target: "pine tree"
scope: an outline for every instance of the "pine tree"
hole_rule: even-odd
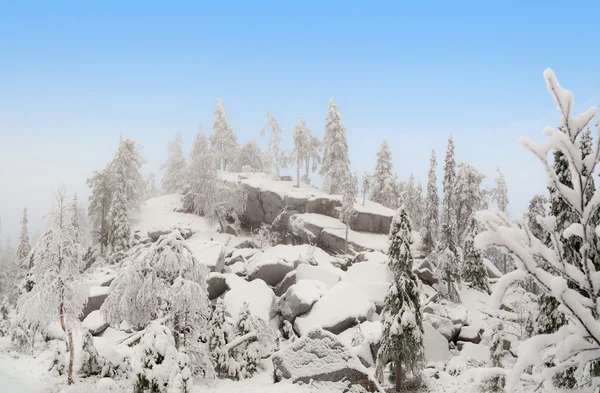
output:
[[[163,193],[168,194],[179,193],[183,191],[186,179],[186,171],[187,171],[185,159],[182,150],[182,142],[181,135],[177,133],[174,140],[169,143],[167,162],[160,168],[166,170],[162,180],[162,187]]]
[[[91,222],[92,231],[94,236],[94,241],[100,244],[101,248],[101,254],[104,254],[104,250],[108,243],[110,231],[109,213],[111,204],[113,197],[113,187],[111,182],[110,165],[101,171],[94,171],[93,176],[87,180],[88,187],[92,190],[89,197],[88,215]]]
[[[269,141],[269,151],[273,163],[275,168],[275,173],[278,178],[280,175],[280,169],[287,167],[287,156],[285,152],[281,149],[282,131],[276,119],[270,111],[267,112],[268,123],[261,131],[261,136],[265,135],[269,128],[271,132],[271,137]]]
[[[393,282],[386,297],[382,314],[383,331],[381,341],[381,345],[377,355],[376,375],[381,382],[384,368],[390,361],[395,372],[395,386],[398,391],[404,389],[409,371],[415,378],[419,375],[424,358],[422,317],[419,298],[417,279],[412,270],[413,261],[410,249],[412,242],[412,232],[411,223],[405,209],[401,207],[395,215],[390,231],[390,244],[388,265],[394,277]]]
[[[481,187],[483,181],[485,176],[479,172],[473,167],[467,164],[461,163],[458,166],[458,171],[454,190],[457,240],[461,243],[463,242],[473,214],[477,211],[485,209],[487,194]]]
[[[481,251],[474,246],[474,240],[479,232],[477,221],[472,217],[469,222],[464,242],[463,249],[464,256],[462,278],[466,282],[473,288],[480,290],[487,293],[490,293],[487,270],[483,263],[483,259]]]
[[[323,142],[324,150],[322,164],[320,172],[322,176],[325,193],[333,194],[337,194],[341,193],[345,180],[350,174],[348,152],[348,146],[346,136],[346,130],[341,119],[341,114],[333,98],[329,101],[329,110],[326,119],[325,134]]]
[[[110,249],[113,253],[124,252],[128,250],[131,246],[131,230],[129,217],[127,209],[127,202],[125,192],[121,189],[119,189],[114,192],[109,215],[110,216],[111,230],[109,237],[109,243]]]
[[[156,176],[154,172],[150,172],[146,177],[145,194],[145,199],[148,199],[156,197],[160,195],[158,188],[156,186]]]
[[[456,180],[456,173],[454,151],[454,145],[452,136],[449,136],[448,145],[446,153],[444,169],[443,187],[442,216],[441,224],[446,227],[446,230],[441,233],[442,248],[448,248],[451,242],[455,241],[457,239],[456,234],[457,229],[456,220],[455,198],[454,191]]]
[[[490,367],[495,368],[501,368],[502,366],[501,359],[507,352],[503,347],[504,338],[503,337],[503,326],[501,322],[494,327],[490,344]],[[482,392],[488,393],[489,392],[500,392],[504,391],[505,379],[503,375],[498,375],[487,379],[482,387],[483,388]]]
[[[217,107],[214,113],[215,119],[213,125],[213,129],[214,133],[210,137],[211,150],[215,155],[218,164],[217,167],[222,170],[228,170],[230,162],[238,146],[237,138],[227,118],[227,112],[222,100],[218,98]]]
[[[348,240],[349,228],[352,223],[357,216],[357,212],[354,206],[356,202],[358,191],[358,178],[356,172],[353,177],[348,177],[348,178],[344,187],[344,190],[342,202],[342,208],[340,214],[340,219],[346,226],[345,248],[345,253],[348,254]]]
[[[366,172],[363,174],[362,181],[362,186],[361,190],[363,194],[363,203],[362,201],[363,207],[365,204],[366,194],[368,193],[371,187],[371,177]]]
[[[17,250],[17,260],[22,271],[30,269],[29,259],[28,257],[31,250],[29,241],[28,224],[27,208],[24,208],[23,215],[21,222],[21,227],[19,244]]]
[[[242,171],[244,166],[250,166],[254,171],[263,172],[269,172],[271,164],[269,155],[264,152],[259,148],[254,140],[250,140],[243,145],[239,151],[237,156],[237,160],[235,160],[235,170]],[[231,169],[233,169],[233,165],[231,165]]]
[[[300,187],[300,176],[301,166],[307,162],[309,151],[310,136],[310,132],[306,126],[305,120],[301,117],[298,118],[298,123],[295,128],[294,135],[294,148],[292,152],[291,157],[295,159],[296,163],[297,173],[297,187]]]
[[[321,157],[322,143],[318,137],[314,136],[308,131],[309,135],[309,139],[308,148],[306,159],[306,173],[303,179],[306,183],[306,184],[310,184],[309,169],[314,173],[317,169],[319,164],[321,164]],[[310,165],[312,160],[312,166]]]
[[[393,171],[392,154],[389,149],[387,140],[384,140],[378,153],[375,172],[372,178],[372,190],[370,199],[375,202],[391,208],[396,204],[399,194],[396,187],[397,183],[392,172]]]
[[[530,199],[528,207],[527,217],[527,221],[529,228],[534,236],[538,239],[543,240],[546,238],[545,231],[543,227],[539,223],[537,220],[537,216],[546,217],[546,211],[545,204],[548,203],[548,199],[544,196],[540,194],[536,194]]]
[[[437,191],[436,166],[436,161],[435,150],[432,150],[430,161],[427,190],[427,195],[423,227],[422,243],[424,251],[427,253],[431,253],[436,247],[438,236],[438,227],[439,223],[438,219],[439,199]]]
[[[71,205],[66,202],[66,187],[60,187],[56,194],[56,203],[49,217],[48,230],[45,236],[47,247],[34,255],[36,259],[33,264],[33,279],[35,283],[31,291],[22,295],[17,304],[18,324],[25,326],[36,324],[45,327],[58,320],[67,338],[67,344],[70,355],[68,369],[68,384],[73,384],[73,371],[74,351],[72,333],[79,325],[79,317],[87,300],[87,292],[84,287],[80,272],[82,252],[81,245],[74,240],[76,238],[75,229],[72,225],[71,215],[73,210]]]
[[[119,147],[113,159],[109,165],[110,179],[113,191],[119,188],[124,192],[127,203],[127,209],[138,209],[143,198],[145,182],[140,170],[146,161],[139,152],[139,146],[132,140],[121,137]]]
[[[215,371],[219,377],[223,378],[228,376],[229,352],[223,347],[231,341],[231,333],[230,328],[225,319],[226,309],[222,299],[219,299],[213,312],[210,320],[208,324],[208,335],[207,340]]]
[[[413,220],[414,228],[418,231],[422,230],[423,221],[423,217],[425,209],[424,202],[423,193],[423,189],[420,180],[417,184],[414,195],[414,200],[413,204],[415,209],[415,219]]]
[[[261,359],[259,343],[255,340],[251,340],[237,346],[233,350],[239,363],[239,373],[236,377],[243,379],[249,378],[255,375],[258,371]],[[250,312],[248,304],[245,302],[240,310],[240,312],[236,322],[236,333],[237,337],[241,337],[255,331],[255,329]]]

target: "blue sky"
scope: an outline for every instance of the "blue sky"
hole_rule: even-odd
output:
[[[9,230],[16,237],[21,210],[25,204],[31,210],[32,232],[43,228],[41,218],[50,208],[53,189],[63,181],[84,200],[88,195],[84,179],[111,159],[121,133],[142,143],[148,163],[145,172],[156,171],[165,159],[167,142],[179,131],[189,152],[199,120],[209,133],[217,97],[224,100],[231,123],[241,142],[254,138],[264,147],[267,141],[258,137],[270,108],[284,130],[284,143],[289,146],[297,116],[304,116],[310,129],[322,136],[329,97],[335,97],[347,128],[352,169],[361,174],[374,168],[376,153],[384,137],[391,145],[396,173],[405,180],[411,172],[425,184],[430,151],[434,147],[438,154],[438,177],[448,135],[454,134],[457,160],[472,164],[486,174],[490,185],[497,166],[505,173],[509,189],[510,211],[513,215],[523,212],[531,195],[544,191],[545,181],[541,165],[516,140],[521,134],[543,141],[542,127],[556,124],[559,118],[541,75],[546,67],[552,67],[562,85],[575,93],[577,110],[600,104],[600,88],[598,26],[592,19],[600,10],[594,2],[572,4],[545,2],[539,5],[508,1],[495,5],[479,2],[276,2],[121,2],[0,2],[0,216],[3,222],[3,239]]]

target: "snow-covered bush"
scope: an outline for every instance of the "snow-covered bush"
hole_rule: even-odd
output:
[[[515,223],[499,210],[477,213],[478,219],[488,230],[478,235],[475,241],[478,248],[498,247],[513,257],[517,270],[505,275],[496,285],[492,299],[495,306],[500,306],[502,297],[509,285],[526,277],[532,277],[542,291],[552,295],[557,301],[567,320],[567,324],[553,333],[537,335],[527,340],[518,349],[518,359],[512,372],[507,376],[506,387],[508,391],[514,390],[522,374],[531,365],[553,364],[550,368],[543,369],[542,377],[546,386],[552,385],[553,376],[571,367],[576,367],[575,377],[579,384],[588,384],[590,393],[600,387],[600,377],[584,378],[600,359],[600,322],[597,315],[600,305],[600,256],[598,249],[600,231],[594,219],[600,205],[600,190],[595,190],[592,194],[589,186],[595,174],[600,156],[597,139],[594,151],[583,158],[578,146],[578,137],[597,113],[597,108],[593,107],[574,117],[570,114],[573,104],[573,94],[562,89],[552,71],[548,69],[544,73],[548,89],[553,96],[561,115],[560,125],[557,130],[547,127],[544,132],[548,139],[544,145],[537,145],[527,138],[521,137],[519,142],[530,150],[540,159],[548,173],[549,184],[572,210],[575,218],[565,230],[558,230],[556,213],[552,212],[548,217],[537,216],[537,221],[550,236],[550,244],[545,243],[533,235],[524,217]],[[563,184],[549,156],[556,151],[561,151],[571,177],[570,185]],[[566,240],[579,239],[574,254],[568,257],[563,253]]]
[[[261,358],[259,344],[256,338],[254,339],[248,340],[236,346],[232,350],[232,357],[236,358],[239,364],[238,374],[231,377],[237,379],[244,379],[249,378],[256,374],[260,365]],[[249,309],[248,303],[244,303],[241,309],[235,325],[236,333],[236,338],[240,338],[253,333],[256,334],[256,330],[255,325],[252,321],[252,316]]]
[[[470,221],[464,243],[464,252],[462,272],[462,279],[471,287],[487,293],[490,293],[487,270],[483,263],[483,258],[480,250],[477,249],[474,245],[474,239],[479,232],[476,220],[472,218]]]
[[[80,363],[79,374],[84,377],[95,375],[99,375],[101,373],[105,363],[104,359],[99,355],[94,345],[92,336],[88,330],[84,330],[82,337],[82,350],[80,356]]]
[[[67,371],[67,365],[64,350],[62,349],[62,345],[56,345],[52,352],[52,356],[49,363],[48,371],[52,372],[60,376],[64,375]]]
[[[155,322],[149,325],[137,346],[132,357],[134,388],[134,393],[189,393],[191,385],[191,372],[188,366],[189,359],[187,355],[177,351],[172,332],[166,327]]]
[[[231,332],[230,327],[225,319],[226,309],[222,299],[219,299],[216,305],[216,307],[208,324],[208,330],[207,341],[209,346],[209,350],[212,358],[214,369],[218,377],[224,377],[228,376],[229,352],[224,346],[231,341]]]

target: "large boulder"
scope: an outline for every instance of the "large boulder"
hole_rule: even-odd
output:
[[[315,303],[323,296],[327,289],[327,287],[322,282],[314,280],[303,280],[291,286],[283,296],[279,300],[278,307],[284,319],[293,322],[296,317],[305,313],[310,310],[314,303]]]
[[[275,296],[271,288],[262,280],[256,280],[248,282],[234,275],[229,274],[226,279],[227,286],[231,289],[225,293],[224,300],[228,314],[234,318],[238,315],[244,303],[248,303],[250,312],[254,316],[261,318],[266,321],[270,321],[273,314],[274,314]]]
[[[293,270],[293,265],[274,255],[267,253],[256,253],[246,262],[246,270],[248,278],[251,281],[257,279],[261,279],[269,285],[274,286],[281,282],[286,275]]]
[[[357,291],[353,285],[345,282],[340,282],[330,289],[317,301],[309,312],[296,318],[294,325],[296,332],[300,335],[304,335],[316,328],[322,328],[335,334],[339,334],[348,328],[358,323],[371,319],[375,312],[375,306],[372,300],[362,291]]]
[[[294,270],[290,271],[274,289],[275,295],[279,297],[284,295],[287,291],[292,285],[296,284],[296,272],[297,271]]]
[[[450,319],[427,313],[423,313],[423,320],[428,322],[439,332],[445,337],[447,341],[455,341],[456,338],[461,328],[461,325],[454,324]]]
[[[100,309],[102,305],[108,296],[110,287],[91,287],[87,303],[82,312],[80,319],[82,321],[91,313]]]
[[[383,305],[393,276],[387,264],[379,263],[370,263],[360,263],[352,265],[346,272],[342,281],[353,284],[356,288],[366,293],[380,310]]]
[[[322,382],[326,383],[347,381],[352,385],[358,385],[368,392],[380,392],[378,385],[368,371],[350,349],[343,345],[335,335],[320,329],[314,329],[283,350],[273,354],[272,359],[274,370],[274,381],[278,382],[284,379],[290,380],[294,383],[317,383]]]
[[[101,312],[98,310],[92,312],[83,320],[82,325],[83,328],[88,330],[92,336],[96,336],[106,330],[109,326]]]
[[[423,340],[425,360],[427,362],[444,362],[449,360],[452,356],[449,349],[448,340],[432,326],[429,322],[425,321],[423,324],[424,332]]]
[[[317,280],[322,282],[328,287],[332,287],[338,283],[341,279],[341,272],[336,271],[332,268],[326,268],[318,266],[314,266],[306,264],[299,264],[296,269],[296,282],[303,280]]]
[[[228,287],[226,283],[226,275],[219,273],[210,273],[207,282],[209,300],[215,299],[222,295],[227,291]]]
[[[478,344],[481,342],[484,329],[477,326],[463,326],[460,331],[457,338],[458,341],[467,342]]]
[[[416,275],[424,284],[432,286],[440,282],[437,276],[430,270],[426,268],[415,269],[414,272]]]

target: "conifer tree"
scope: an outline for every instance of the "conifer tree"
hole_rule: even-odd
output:
[[[129,217],[127,209],[127,202],[125,192],[121,189],[117,189],[113,195],[113,200],[111,204],[110,214],[111,231],[109,235],[109,242],[110,250],[114,253],[127,251],[131,246],[131,230]]]
[[[402,194],[397,191],[397,182],[393,174],[392,154],[389,148],[387,140],[384,140],[378,153],[377,154],[377,159],[376,166],[371,185],[372,189],[370,199],[387,207],[393,208],[396,203],[398,198]]]
[[[413,261],[410,249],[412,242],[412,233],[411,222],[403,206],[396,213],[392,223],[389,236],[390,240],[389,257],[388,265],[394,277],[392,285],[388,291],[382,313],[383,330],[380,348],[377,355],[376,375],[381,382],[384,368],[390,361],[395,372],[395,386],[398,391],[403,390],[409,373],[418,378],[424,358],[422,315],[420,305],[417,279],[412,270]]]
[[[250,166],[254,171],[263,172],[270,172],[271,162],[271,157],[260,149],[254,140],[250,140],[242,146],[237,155],[237,159],[230,165],[230,169],[240,171],[242,171],[243,166]],[[236,166],[232,165],[235,161]]]
[[[487,293],[490,293],[487,270],[483,263],[483,257],[481,251],[474,246],[474,239],[479,232],[478,224],[474,217],[471,217],[464,242],[463,249],[464,256],[462,277],[464,281],[468,283],[471,287]]]
[[[456,234],[457,227],[456,224],[456,214],[454,189],[456,181],[456,168],[454,153],[454,145],[452,136],[449,136],[448,145],[446,153],[444,169],[443,188],[442,219],[441,224],[446,226],[446,230],[441,233],[442,248],[446,248],[449,247],[450,243],[457,239]]]
[[[162,180],[162,187],[163,193],[168,194],[179,193],[183,191],[186,179],[186,173],[187,169],[185,159],[182,150],[182,142],[181,135],[177,133],[174,140],[169,143],[167,162],[160,168],[166,170]]]
[[[24,208],[23,215],[21,222],[21,227],[19,244],[17,250],[17,259],[21,270],[27,270],[30,268],[29,259],[29,254],[31,250],[29,241],[28,224],[27,208]]]
[[[156,176],[154,172],[150,172],[146,177],[145,194],[145,198],[148,199],[156,197],[160,194],[158,189],[156,186]]]
[[[99,355],[93,342],[93,338],[88,329],[85,329],[82,335],[82,348],[81,352],[79,374],[84,377],[88,377],[94,375],[98,375],[101,373],[104,366],[104,359]]]
[[[287,167],[287,154],[281,149],[282,130],[271,111],[267,111],[268,124],[261,130],[261,136],[265,135],[269,128],[271,132],[271,137],[269,141],[269,152],[275,168],[275,173],[278,178],[280,175],[280,170]]]
[[[306,183],[306,184],[310,184],[309,169],[314,173],[317,169],[319,164],[321,164],[321,157],[322,143],[319,138],[313,135],[308,131],[309,135],[309,139],[308,148],[306,159],[306,173],[303,179]],[[312,166],[310,165],[312,161]]]
[[[358,191],[358,180],[356,172],[353,177],[348,176],[346,183],[344,187],[344,192],[342,202],[342,208],[340,214],[340,219],[346,226],[345,247],[345,253],[348,254],[348,240],[349,228],[352,223],[357,216],[357,212],[354,206],[356,202]]]
[[[249,340],[235,347],[233,350],[238,361],[239,365],[239,372],[235,379],[245,379],[254,376],[258,371],[261,359],[259,343],[255,340]],[[255,327],[252,321],[252,316],[249,309],[248,303],[245,302],[240,310],[240,312],[236,322],[236,333],[237,337],[242,337],[250,333],[255,331]]]
[[[90,187],[91,191],[89,198],[88,215],[91,222],[92,231],[94,236],[94,241],[100,244],[101,248],[101,254],[104,254],[104,250],[108,243],[110,231],[109,212],[113,196],[113,192],[109,167],[108,165],[103,171],[94,171],[93,176],[87,180],[88,187]]]
[[[435,249],[438,238],[438,227],[439,223],[438,219],[439,199],[437,190],[436,167],[436,159],[435,150],[432,150],[430,161],[427,190],[427,197],[425,206],[422,241],[423,248],[425,252],[430,253]]]
[[[223,347],[231,341],[231,333],[230,328],[225,319],[226,310],[224,302],[219,298],[208,325],[208,335],[207,340],[215,371],[218,377],[228,377],[228,365],[230,361],[229,356],[229,351]]]
[[[495,368],[501,368],[502,366],[501,359],[507,352],[503,347],[503,334],[504,332],[502,323],[499,323],[494,327],[490,344],[490,367]],[[486,380],[482,388],[483,388],[482,392],[488,393],[489,392],[500,392],[504,391],[505,379],[503,375],[496,375]]]
[[[363,207],[365,204],[366,194],[368,193],[371,187],[371,179],[370,175],[365,172],[363,175],[362,180],[362,186],[361,190],[363,194],[363,203],[362,201]]]
[[[329,110],[326,118],[325,135],[323,141],[324,153],[320,173],[322,176],[325,193],[334,194],[340,194],[345,181],[350,174],[348,152],[348,146],[346,136],[346,130],[341,119],[341,114],[333,98],[329,101]]]
[[[475,212],[486,208],[487,193],[480,187],[485,177],[485,176],[468,164],[459,163],[454,190],[456,221],[456,238],[459,244],[463,242],[472,217]]]
[[[307,162],[308,157],[309,153],[310,133],[303,118],[299,116],[298,123],[295,128],[294,135],[294,148],[292,152],[291,157],[295,159],[297,172],[297,187],[300,187],[300,176],[301,166]]]
[[[127,209],[138,209],[143,198],[145,182],[140,170],[146,161],[139,152],[139,147],[133,140],[121,137],[119,147],[113,159],[109,165],[110,179],[113,191],[120,188],[124,192],[127,203]]]
[[[228,170],[230,164],[238,147],[237,137],[232,128],[227,118],[227,112],[222,100],[218,99],[216,109],[214,113],[215,119],[213,125],[213,129],[214,133],[210,137],[211,150],[214,154],[218,164],[217,167],[222,170]]]
[[[425,209],[424,202],[423,193],[423,189],[420,180],[417,184],[414,195],[414,200],[413,204],[415,208],[415,213],[414,211],[415,218],[413,221],[415,230],[419,231],[422,229],[423,221],[423,217]]]

